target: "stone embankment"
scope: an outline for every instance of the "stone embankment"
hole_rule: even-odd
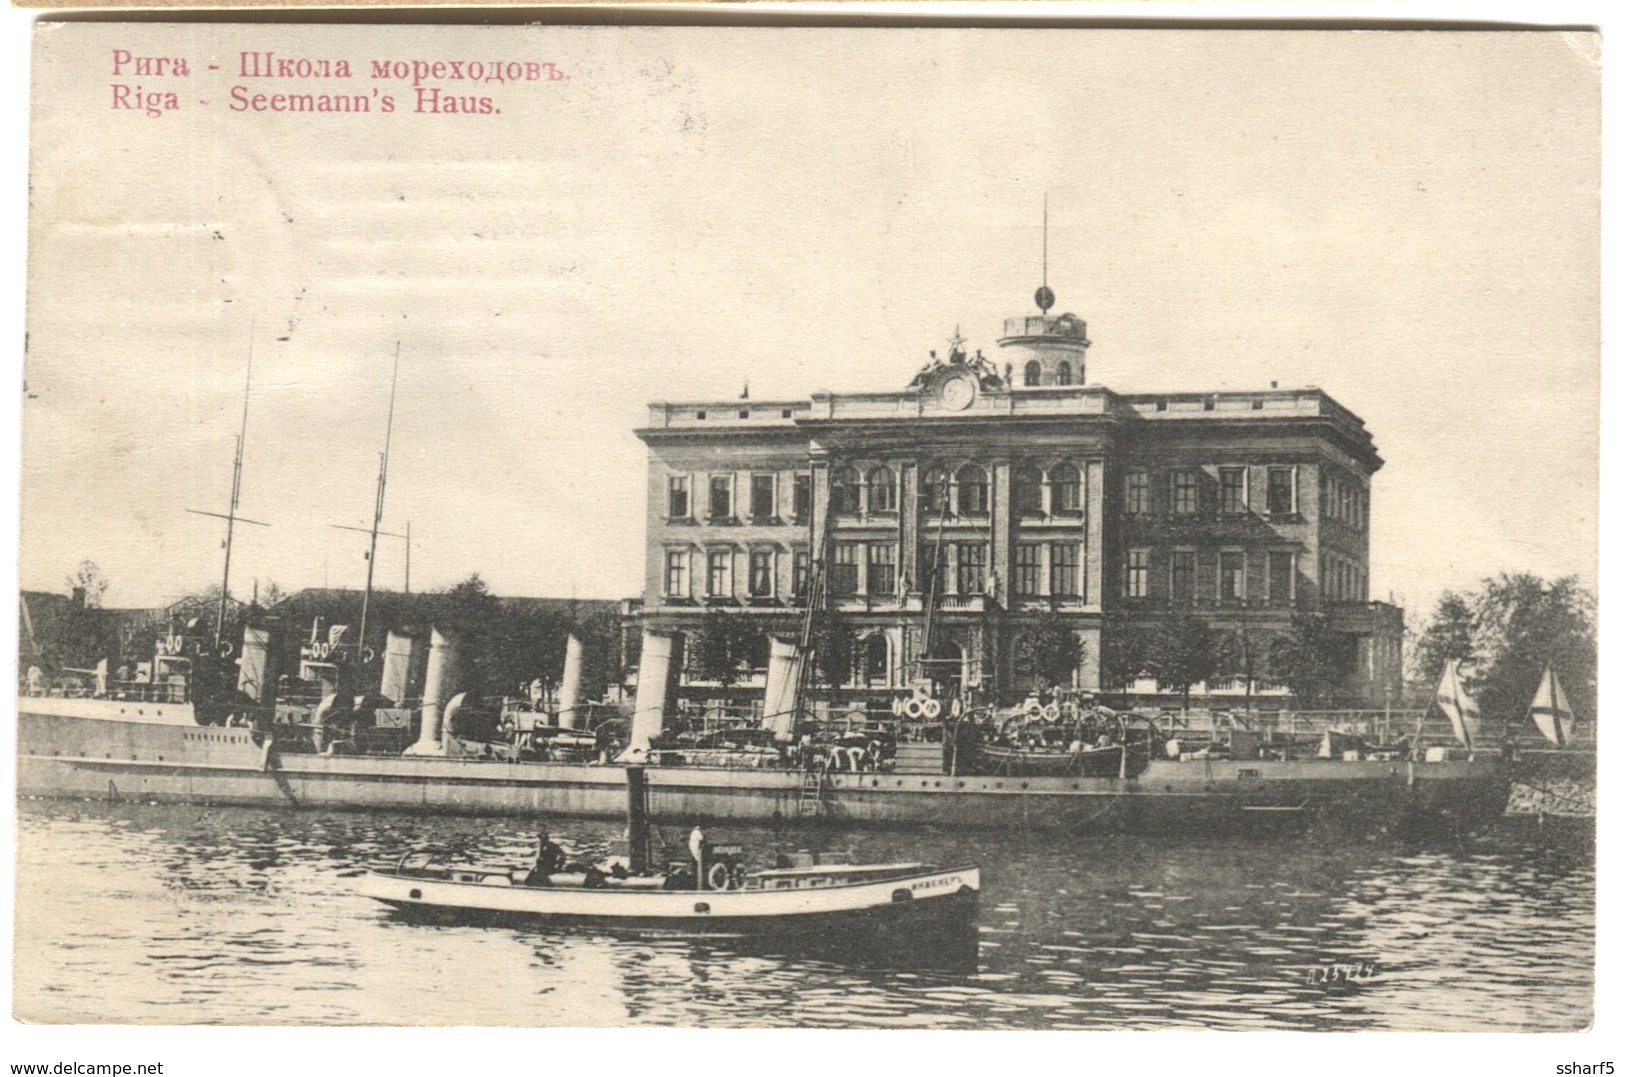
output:
[[[1596,781],[1594,777],[1574,777],[1552,776],[1514,782],[1507,811],[1511,814],[1534,815],[1588,816],[1595,818],[1596,813]]]

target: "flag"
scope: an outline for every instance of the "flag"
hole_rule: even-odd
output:
[[[1451,660],[1446,665],[1436,692],[1435,702],[1450,720],[1456,737],[1469,751],[1473,750],[1480,723],[1480,715],[1477,704],[1466,692],[1460,681],[1459,661]]]
[[[1560,684],[1553,670],[1548,665],[1530,707],[1530,715],[1544,736],[1557,747],[1567,747],[1572,742],[1574,719]]]
[[[328,634],[328,643],[330,647],[338,647],[342,642],[344,637],[348,630],[349,625],[334,625],[330,627]]]

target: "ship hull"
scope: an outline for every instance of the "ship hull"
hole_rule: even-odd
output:
[[[1155,760],[1134,778],[907,775],[871,772],[826,774],[816,789],[805,789],[800,770],[648,767],[649,808],[654,819],[670,823],[710,820],[749,823],[820,820],[849,825],[946,825],[971,828],[1046,827],[1081,831],[1231,829],[1319,820],[1363,826],[1390,826],[1416,821],[1476,825],[1504,813],[1509,789],[1506,769],[1497,757],[1434,762]],[[379,810],[513,816],[569,815],[619,817],[625,812],[625,782],[620,767],[462,758],[320,755],[277,751],[274,743],[247,729],[147,724],[29,713],[25,701],[19,720],[18,795],[342,810]]]

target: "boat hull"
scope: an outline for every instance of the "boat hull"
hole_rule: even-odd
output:
[[[648,767],[650,815],[661,822],[682,823],[700,819],[749,823],[822,820],[844,825],[946,825],[971,828],[1050,827],[1082,831],[1223,829],[1322,820],[1365,827],[1398,825],[1417,820],[1473,825],[1503,814],[1509,790],[1507,770],[1497,757],[1434,762],[1153,760],[1138,777],[1022,777],[830,773],[811,791],[797,770]],[[28,713],[19,716],[19,795],[346,810],[383,810],[517,816],[566,815],[621,817],[626,804],[623,769],[613,766],[455,758],[320,755],[277,752],[275,744],[247,729],[142,724]]]
[[[391,872],[373,872],[362,878],[359,892],[407,915],[424,918],[481,921],[536,921],[563,926],[589,926],[642,933],[728,935],[815,933],[835,927],[880,929],[929,925],[949,928],[973,921],[980,884],[978,869],[961,868],[854,885],[788,890],[674,891],[568,887],[529,887],[448,881]]]

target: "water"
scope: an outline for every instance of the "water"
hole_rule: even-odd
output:
[[[535,837],[530,823],[381,814],[302,814],[255,810],[29,801],[19,802],[15,1004],[18,1017],[35,1022],[294,1024],[608,1025],[996,1028],[1574,1030],[1591,1024],[1594,952],[1594,848],[1591,832],[1510,819],[1473,839],[1428,841],[1305,834],[1271,838],[1088,838],[1042,833],[828,832],[813,827],[780,835],[787,847],[853,848],[860,860],[920,859],[981,865],[984,885],[976,937],[956,948],[924,945],[889,952],[871,945],[620,938],[599,932],[409,923],[351,892],[356,872],[430,842],[479,862],[523,862]],[[619,827],[607,821],[561,820],[550,829],[568,852],[598,851]],[[765,829],[710,829],[709,837],[767,852],[776,836]]]

